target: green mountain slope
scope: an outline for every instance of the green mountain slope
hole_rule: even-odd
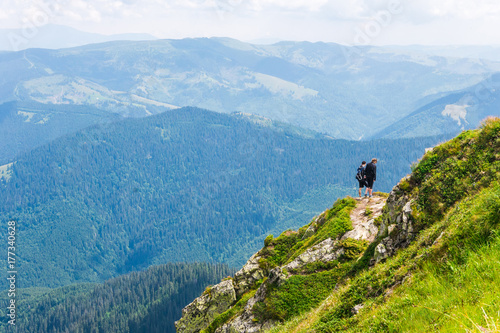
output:
[[[138,332],[151,333],[156,332],[175,333],[174,321],[180,317],[182,308],[191,299],[204,290],[206,286],[217,281],[233,272],[227,266],[221,265],[179,263],[156,266],[142,272],[138,272],[118,277],[101,284],[78,284],[51,290],[34,288],[18,290],[17,303],[17,315],[15,330],[7,322],[10,318],[5,315],[9,299],[4,300],[0,299],[2,320],[0,322],[0,330],[31,333],[66,332]]]
[[[373,136],[375,138],[391,138],[414,137],[439,134],[444,132],[453,133],[458,133],[463,130],[476,128],[480,124],[481,120],[489,116],[500,116],[500,96],[498,88],[500,88],[500,74],[495,74],[487,79],[466,89],[438,96],[431,103],[427,104]]]
[[[202,322],[193,321],[193,309],[203,298],[198,298],[184,309],[182,319],[176,323],[177,332],[362,332],[497,332],[500,326],[500,294],[498,290],[500,241],[500,119],[491,118],[485,121],[479,130],[468,131],[428,152],[414,168],[412,174],[398,182],[386,199],[379,195],[372,199],[355,200],[348,198],[337,201],[333,207],[296,232],[288,231],[276,238],[267,237],[263,248],[230,280],[213,287],[235,292],[227,306],[204,316]],[[209,305],[218,303],[217,296],[204,300]]]
[[[44,286],[54,287],[76,282],[97,282],[154,264],[179,261],[208,261],[225,262],[233,266],[240,265],[257,249],[267,233],[296,227],[305,219],[309,219],[337,198],[353,192],[355,170],[362,159],[377,156],[380,162],[376,188],[386,190],[410,170],[410,164],[428,147],[441,140],[437,137],[418,140],[376,141],[363,143],[323,138],[305,138],[286,129],[257,124],[253,120],[191,108],[185,108],[142,119],[129,119],[118,123],[99,125],[60,139],[23,155],[11,166],[10,179],[0,178],[0,215],[3,221],[15,218],[19,227],[19,270],[21,287]]]

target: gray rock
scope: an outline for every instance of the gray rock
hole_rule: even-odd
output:
[[[387,257],[388,256],[393,256],[398,249],[407,247],[415,237],[416,233],[414,229],[414,223],[412,215],[412,206],[414,201],[405,194],[404,191],[400,191],[399,184],[394,187],[389,196],[386,203],[386,210],[388,213],[382,222],[377,237],[382,238],[381,244],[385,247]],[[375,253],[373,263],[379,262],[381,257],[377,260]],[[408,180],[406,178],[402,180]]]
[[[303,240],[308,238],[315,234],[319,226],[321,226],[325,223],[326,219],[325,218],[325,214],[321,214],[321,215],[316,217],[315,219],[308,228],[304,234],[302,238]]]
[[[247,292],[255,283],[266,275],[264,270],[260,267],[259,262],[261,258],[258,254],[254,254],[247,262],[240,271],[237,272],[232,280],[224,281],[217,285],[212,287],[209,294],[205,294],[199,297],[183,309],[181,319],[175,323],[176,327],[178,333],[185,333],[198,332],[202,329],[207,327],[210,323],[217,315],[226,311],[236,302],[237,297]],[[238,330],[234,331],[235,328],[225,325],[228,331],[224,330],[220,332],[239,332]]]
[[[354,315],[357,315],[359,312],[364,306],[363,304],[359,304],[355,306],[353,306],[355,307],[351,309],[351,313]]]
[[[235,318],[230,322],[225,324],[216,330],[216,333],[253,333],[262,332],[270,328],[274,325],[274,321],[259,322],[255,317],[252,310],[254,306],[258,302],[263,302],[266,297],[269,283],[271,278],[276,284],[283,276],[281,273],[281,269],[277,268],[272,270],[270,274],[271,275],[267,282],[261,285],[253,297],[249,299],[244,309],[243,313]]]
[[[237,296],[241,296],[246,292],[259,280],[266,276],[266,272],[261,268],[259,264],[260,257],[257,252],[249,259],[242,269],[235,273],[234,279],[234,283]]]
[[[374,255],[375,263],[375,264],[385,259],[389,256],[386,247],[384,246],[385,245],[381,243],[376,246]]]
[[[355,225],[354,229],[344,234],[341,239],[342,240],[350,238],[357,240],[367,240],[371,242],[374,240],[379,230],[374,223],[374,218],[369,220]]]
[[[325,263],[330,262],[337,259],[344,253],[344,249],[337,247],[338,241],[329,238],[314,246],[307,250],[290,263],[282,268],[292,272],[298,270],[302,268],[309,263],[317,262],[321,262]]]
[[[195,333],[208,326],[213,319],[218,315],[224,312],[232,306],[236,301],[236,294],[232,280],[226,280],[210,288],[210,292],[203,295],[197,298],[182,310],[182,318],[175,323],[177,333]]]

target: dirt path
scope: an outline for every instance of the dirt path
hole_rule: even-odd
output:
[[[341,239],[350,238],[359,240],[363,239],[372,242],[378,232],[378,228],[374,225],[374,220],[382,214],[382,210],[386,201],[385,197],[379,195],[375,195],[371,198],[356,198],[357,205],[353,210],[350,215],[352,223],[353,229],[345,234]]]
[[[372,242],[375,238],[378,232],[378,228],[374,225],[374,220],[382,214],[382,210],[385,205],[386,197],[378,195],[374,195],[372,198],[355,198],[357,205],[351,212],[350,216],[352,223],[353,229],[345,234],[342,238],[343,239],[347,238],[362,239]],[[287,330],[291,333],[299,333],[306,332],[306,329],[319,319],[319,315],[324,308],[332,306],[336,301],[335,296],[331,295],[316,308],[310,312],[302,319],[298,325]]]

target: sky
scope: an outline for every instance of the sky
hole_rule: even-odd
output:
[[[281,40],[337,42],[348,45],[409,45],[413,44],[432,45],[500,45],[500,1],[495,0],[304,0],[129,0],[2,0],[0,7],[0,28],[28,28],[49,23],[69,26],[84,31],[105,34],[130,33],[148,33],[160,38],[208,37],[217,36],[230,37],[245,41],[270,42]]]

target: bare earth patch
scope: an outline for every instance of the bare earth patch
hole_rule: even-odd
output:
[[[341,239],[352,238],[358,240],[365,240],[372,242],[375,238],[378,232],[378,227],[374,224],[374,220],[382,214],[382,210],[386,201],[385,197],[375,195],[371,198],[356,198],[357,206],[351,211],[350,218],[352,222],[353,229],[345,234]]]

